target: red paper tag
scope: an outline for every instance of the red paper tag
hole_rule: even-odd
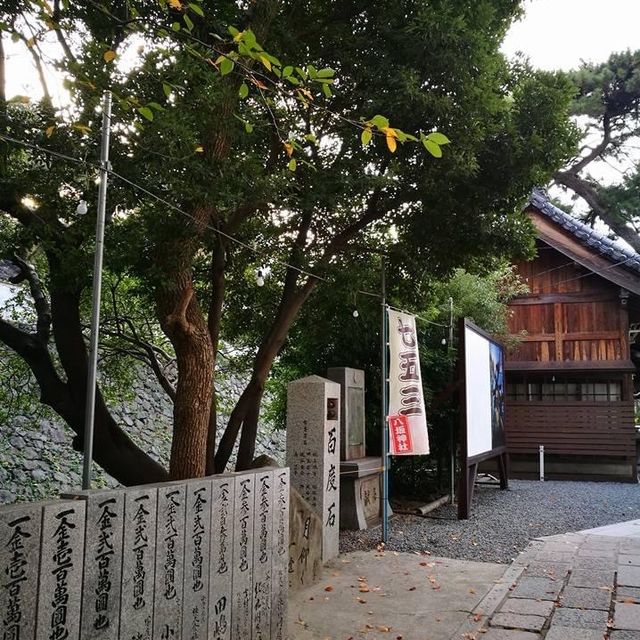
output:
[[[409,424],[408,417],[400,414],[388,416],[391,445],[391,455],[405,454],[409,454],[413,452],[413,446]]]

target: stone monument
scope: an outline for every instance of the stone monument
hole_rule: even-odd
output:
[[[125,503],[120,624],[120,638],[136,638],[140,640],[153,640],[154,579],[155,569],[157,504],[158,488],[142,486],[127,489],[125,493]]]
[[[232,583],[232,589],[231,640],[247,640],[252,637],[253,574],[254,514],[254,503],[255,479],[254,474],[248,475],[238,475],[234,478],[235,482],[235,496],[233,513],[234,527],[232,570],[233,574]]]
[[[325,563],[338,555],[339,550],[340,500],[339,455],[340,449],[340,385],[314,375],[291,382],[288,386],[287,405],[287,463],[291,470],[291,483],[311,506],[322,520],[323,532],[322,559]]]
[[[184,568],[184,595],[182,631],[182,640],[208,640],[208,618],[210,566],[212,492],[212,483],[210,478],[201,478],[187,482],[186,487],[185,547]]]
[[[273,499],[273,470],[259,470],[255,476],[254,507],[254,526],[253,537],[254,541],[253,558],[253,591],[252,620],[253,640],[269,640],[271,632],[271,606],[272,556],[274,508]]]
[[[80,636],[80,626],[85,524],[85,502],[77,500],[61,500],[53,502],[45,503],[43,507],[39,579],[37,605],[37,625],[36,638],[41,639],[59,638],[67,640],[78,640]]]
[[[42,503],[0,506],[0,637],[9,639],[18,638],[22,640],[35,640],[36,622],[36,606],[38,582],[39,558],[41,538]]]
[[[65,497],[85,501],[86,513],[84,560],[83,595],[81,622],[81,640],[118,640],[119,636],[123,543],[123,530],[125,502],[125,495],[123,490],[99,491],[82,491]]]
[[[229,476],[217,476],[212,479],[212,496],[211,529],[212,533],[210,559],[209,624],[209,630],[212,640],[231,640],[232,575],[233,559],[235,479]]]
[[[183,583],[184,571],[185,524],[186,508],[185,510],[186,484],[160,484],[158,488],[156,543],[155,589],[153,624],[153,640],[170,640],[182,638]]]
[[[351,529],[362,530],[380,523],[381,507],[381,491],[382,459],[378,457],[366,457],[365,422],[365,380],[364,371],[346,367],[328,368],[327,377],[341,385],[341,452],[340,473],[341,481],[340,524],[343,529]]]
[[[271,640],[287,640],[287,609],[289,543],[290,473],[289,469],[276,469],[274,473],[274,510],[272,553],[271,626]]]

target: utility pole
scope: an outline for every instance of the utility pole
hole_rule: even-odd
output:
[[[382,301],[381,334],[381,361],[382,395],[381,427],[382,441],[382,522],[382,542],[386,544],[388,540],[389,480],[389,439],[387,415],[388,411],[387,384],[388,384],[387,375],[388,329],[388,320],[386,300],[386,289],[385,256],[381,255],[381,297]]]
[[[111,94],[108,90],[104,95],[103,102],[101,151],[100,156],[100,178],[97,209],[96,232],[96,241],[94,263],[92,298],[92,309],[89,358],[88,365],[84,440],[83,490],[91,489],[91,480],[96,390],[99,332],[103,258],[108,174],[110,169],[109,156],[111,109]]]
[[[452,417],[450,427],[450,490],[451,504],[455,503],[455,472],[456,452],[454,430],[455,432],[455,421]],[[450,358],[453,352],[453,340],[454,336],[453,317],[453,298],[449,296],[449,332],[448,347]],[[453,368],[454,365],[452,365],[451,379],[451,383],[454,383],[455,374]]]

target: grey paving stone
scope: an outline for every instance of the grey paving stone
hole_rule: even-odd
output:
[[[575,609],[565,608],[557,608],[554,613],[551,622],[551,627],[567,627],[581,629],[597,629],[603,632],[607,629],[608,611]]]
[[[483,633],[479,636],[484,640],[541,640],[541,634],[516,630],[508,630],[492,628],[487,633]]]
[[[628,630],[613,630],[609,635],[610,640],[640,640],[640,632],[636,631]]]
[[[509,613],[499,613],[494,615],[491,621],[491,626],[530,631],[540,631],[544,625],[546,621],[545,617],[532,615],[528,615]]]
[[[568,573],[571,565],[567,563],[534,561],[528,566],[524,575],[531,577],[543,577],[554,578],[562,581]]]
[[[618,568],[617,584],[623,586],[627,586],[640,587],[640,566],[622,566]]]
[[[558,562],[565,563],[572,562],[576,554],[572,552],[548,552],[543,550],[536,555],[536,560],[543,562]]]
[[[511,597],[544,600],[555,600],[557,597],[562,586],[562,582],[547,578],[535,577],[522,577],[519,581],[514,591],[512,592]]]
[[[612,559],[616,557],[616,550],[614,549],[583,548],[578,551],[578,556],[584,558],[588,557],[591,558],[601,558]]]
[[[618,557],[618,565],[627,565],[640,566],[640,555],[636,555],[620,554]]]
[[[569,586],[594,588],[607,587],[613,587],[614,581],[614,570],[593,570],[580,569],[573,571],[569,579]]]
[[[542,601],[530,599],[518,598],[508,598],[504,603],[500,609],[500,613],[510,613],[548,617],[553,610],[554,606],[553,601]]]
[[[614,619],[613,619],[615,629],[620,629],[640,631],[640,604],[615,603]]]
[[[566,608],[591,609],[608,611],[610,607],[612,593],[608,590],[567,586],[563,592],[561,598],[562,606]]]
[[[595,629],[574,628],[568,627],[553,627],[552,625],[547,634],[545,640],[603,640],[603,632]]]
[[[616,559],[613,559],[576,557],[573,563],[573,570],[601,571],[614,571],[617,567],[617,563]]]
[[[640,604],[640,588],[636,587],[618,587],[616,591],[616,601],[622,601],[632,599],[636,601]]]

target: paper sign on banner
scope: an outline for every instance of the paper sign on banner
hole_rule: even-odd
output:
[[[416,327],[414,316],[388,309],[390,362],[389,373],[389,399],[390,455],[429,455],[429,442],[420,368]]]
[[[399,415],[393,415],[388,417],[389,425],[389,431],[391,443],[391,450],[399,452],[407,455],[413,453],[413,447],[408,419],[407,416]]]

